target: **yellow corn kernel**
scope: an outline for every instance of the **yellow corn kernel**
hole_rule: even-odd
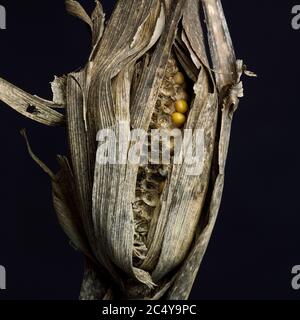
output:
[[[182,99],[181,100],[177,100],[175,103],[175,107],[176,111],[183,114],[187,112],[189,108],[188,107],[187,101]]]
[[[172,120],[175,126],[176,125],[178,127],[182,127],[186,121],[186,116],[183,114],[178,112],[174,112],[172,115]]]

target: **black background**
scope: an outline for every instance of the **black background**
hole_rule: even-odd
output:
[[[222,0],[238,58],[244,59],[249,68],[259,75],[258,79],[244,79],[245,93],[235,117],[227,169],[225,193],[217,224],[192,293],[192,299],[300,299],[300,293],[291,288],[291,268],[300,262],[299,248],[300,244],[299,163],[300,158],[298,138],[300,107],[298,103],[300,63],[300,32],[291,28],[291,9],[298,1],[245,0],[241,1]],[[7,268],[7,291],[0,291],[0,299],[77,299],[82,275],[82,257],[68,244],[68,240],[60,228],[53,210],[49,179],[29,157],[19,130],[26,127],[34,151],[53,169],[57,169],[55,154],[67,154],[65,130],[61,128],[49,128],[29,121],[0,102],[0,130],[1,144],[0,155],[0,264]],[[84,65],[89,53],[90,40],[88,31],[84,24],[67,14],[62,0],[0,1],[7,8],[7,30],[0,30],[0,76],[31,93],[37,94],[45,98],[52,98],[49,83],[54,76],[70,72]],[[107,15],[111,12],[114,1],[102,1]],[[91,12],[94,0],[80,1]]]

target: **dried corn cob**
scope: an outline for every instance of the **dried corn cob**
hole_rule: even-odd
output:
[[[60,223],[71,240],[85,256],[86,265],[80,299],[187,299],[206,248],[216,219],[221,199],[232,116],[243,93],[240,78],[244,69],[242,62],[236,60],[220,0],[119,0],[115,10],[107,25],[104,24],[104,15],[100,2],[96,0],[96,7],[91,18],[77,1],[66,0],[68,11],[88,24],[91,30],[93,48],[86,66],[78,72],[56,79],[52,85],[53,102],[29,95],[0,78],[0,99],[27,117],[47,125],[67,125],[71,162],[64,157],[58,158],[62,170],[56,175],[35,156],[29,147],[30,154],[52,178],[54,204]],[[124,126],[127,131],[134,129],[144,130],[150,137],[147,153],[155,151],[152,142],[159,146],[164,142],[162,137],[152,136],[152,129],[163,129],[168,133],[182,132],[186,129],[194,130],[191,139],[193,143],[197,138],[196,131],[201,129],[204,133],[202,170],[199,174],[189,175],[190,165],[186,160],[181,163],[175,161],[178,149],[183,154],[184,143],[177,145],[175,137],[158,153],[161,159],[166,151],[171,154],[169,163],[160,162],[143,165],[128,163],[100,163],[97,156],[101,145],[95,140],[101,130],[111,130],[120,135]],[[210,49],[206,48],[200,14],[205,13]],[[131,145],[122,146],[127,158]],[[66,116],[53,109],[66,108]],[[208,53],[213,65],[209,65]]]
[[[148,250],[147,245],[148,239],[148,235],[151,223],[155,210],[159,210],[160,200],[170,172],[171,164],[148,164],[150,165],[140,167],[137,179],[136,196],[133,207],[135,226],[135,245],[133,254],[136,265],[141,265],[146,258]],[[188,98],[188,94],[185,89],[186,84],[183,73],[180,72],[176,61],[171,55],[167,63],[165,76],[158,97],[152,117],[148,132],[150,137],[152,129],[163,129],[170,132],[178,126],[172,119],[172,115],[176,112],[175,107],[177,101],[186,101]],[[174,152],[174,146],[172,146],[170,140],[169,151],[170,155]],[[160,160],[162,155],[160,149]]]

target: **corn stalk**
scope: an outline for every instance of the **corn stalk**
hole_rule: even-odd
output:
[[[189,295],[212,232],[219,210],[224,182],[224,176],[232,119],[243,91],[240,78],[245,68],[242,61],[236,59],[220,0],[119,0],[111,17],[107,23],[101,4],[98,0],[91,17],[77,1],[67,0],[66,5],[68,11],[85,22],[90,27],[92,46],[91,54],[85,66],[79,71],[55,78],[52,84],[53,102],[29,94],[0,78],[0,100],[28,118],[49,126],[65,126],[69,143],[69,157],[59,156],[60,170],[56,175],[33,153],[27,140],[29,151],[34,160],[48,173],[52,181],[54,205],[60,224],[72,242],[84,255],[85,269],[80,298],[85,300],[120,299],[187,299]],[[112,129],[118,133],[125,124],[127,130],[140,129],[149,132],[153,129],[173,130],[177,121],[174,115],[177,101],[189,102],[188,116],[179,115],[179,120],[184,119],[184,129],[204,129],[204,146],[203,169],[201,175],[186,175],[187,164],[153,164],[144,166],[127,163],[118,164],[100,163],[96,160],[99,146],[96,140],[97,133],[103,129]],[[60,112],[60,108],[65,109],[65,113]]]

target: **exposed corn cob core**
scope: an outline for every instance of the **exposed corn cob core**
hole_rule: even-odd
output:
[[[161,196],[169,174],[171,164],[162,164],[160,156],[160,164],[148,164],[140,167],[137,180],[135,201],[133,205],[133,209],[135,225],[134,248],[133,255],[134,265],[139,266],[145,259],[148,251],[147,240],[151,222],[155,209],[159,206]],[[151,121],[148,133],[150,137],[152,129],[158,129],[171,130],[183,126],[173,121],[172,115],[176,113],[175,105],[176,101],[184,100],[188,101],[188,94],[186,90],[186,83],[183,75],[180,71],[176,60],[172,54],[167,63],[165,76],[163,82]],[[171,163],[174,150],[172,144],[172,139],[168,147],[170,149]],[[149,155],[151,150],[149,146]],[[161,147],[159,153],[161,154]]]

